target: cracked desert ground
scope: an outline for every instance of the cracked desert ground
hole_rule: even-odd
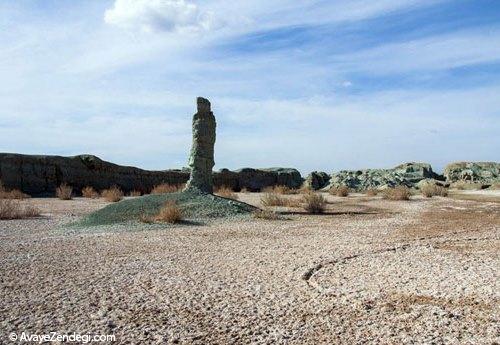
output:
[[[499,279],[500,207],[498,191],[488,195],[463,195],[472,200],[435,197],[431,199],[416,197],[409,201],[388,201],[359,194],[343,198],[326,195],[329,201],[327,215],[306,215],[295,209],[284,210],[288,219],[273,221],[256,219],[218,222],[193,226],[166,226],[149,230],[108,228],[76,233],[61,233],[61,226],[105,205],[104,201],[78,198],[74,200],[34,199],[23,201],[35,204],[42,210],[43,217],[29,220],[0,221],[1,344],[9,343],[7,337],[10,332],[46,333],[50,331],[69,333],[115,334],[117,344],[472,344],[496,344],[500,342],[499,311],[500,284]],[[260,194],[239,194],[239,200],[259,206]]]

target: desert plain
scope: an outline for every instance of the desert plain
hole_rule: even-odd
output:
[[[325,214],[311,215],[298,208],[273,207],[280,215],[279,219],[231,218],[202,223],[172,225],[160,224],[114,225],[73,229],[69,224],[109,204],[102,199],[75,198],[67,201],[50,198],[34,198],[20,201],[40,208],[41,217],[0,221],[1,343],[9,343],[8,336],[11,332],[45,333],[50,330],[63,333],[115,334],[115,344],[490,344],[500,343],[500,279],[500,192],[493,190],[480,191],[455,191],[446,198],[414,196],[408,201],[395,201],[355,193],[343,198],[323,193],[328,202]],[[261,193],[237,193],[239,201],[261,207]]]

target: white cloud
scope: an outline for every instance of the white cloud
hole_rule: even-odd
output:
[[[244,166],[295,166],[303,171],[390,166],[409,160],[429,161],[438,167],[451,160],[498,160],[500,88],[497,81],[480,88],[450,83],[449,88],[384,92],[385,85],[359,93],[366,85],[356,75],[414,72],[425,75],[451,67],[499,60],[499,29],[459,31],[426,37],[408,42],[392,43],[343,55],[333,55],[321,41],[310,51],[318,54],[318,60],[290,49],[250,55],[218,51],[218,44],[231,40],[238,41],[239,35],[275,27],[323,23],[356,21],[435,2],[412,0],[293,1],[289,0],[254,0],[250,1],[200,0],[195,4],[184,1],[136,0],[117,0],[106,13],[106,21],[115,26],[133,29],[127,32],[118,31],[101,20],[107,4],[97,0],[94,8],[83,15],[70,5],[68,12],[78,13],[79,18],[62,22],[56,18],[13,17],[11,25],[0,31],[0,72],[3,82],[0,86],[0,150],[27,153],[64,154],[93,153],[115,162],[156,169],[184,166],[189,148],[191,116],[195,109],[195,95],[207,96],[212,100],[218,123],[216,158],[217,167],[238,168]],[[206,30],[214,23],[205,10],[211,10],[224,20],[225,28],[190,40],[174,35],[136,35],[138,31],[187,32]],[[351,91],[351,82],[357,87]]]
[[[126,29],[138,29],[144,32],[173,32],[188,33],[208,31],[214,27],[214,21],[213,14],[208,11],[202,11],[197,5],[184,0],[116,0],[113,7],[105,12],[105,22]]]

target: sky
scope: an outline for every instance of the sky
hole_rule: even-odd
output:
[[[391,167],[404,162],[428,162],[438,171],[452,161],[500,161],[500,0],[240,0],[1,0],[0,5],[0,152],[64,155],[93,154],[118,164],[160,170],[185,167],[191,143],[191,122],[197,96],[209,97],[217,121],[216,168],[271,167],[294,167],[302,172]]]

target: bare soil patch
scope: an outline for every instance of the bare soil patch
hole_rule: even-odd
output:
[[[285,217],[233,219],[199,225],[142,224],[140,230],[118,231],[111,225],[98,231],[65,234],[55,230],[109,204],[102,199],[76,198],[72,200],[42,199],[28,200],[42,212],[42,218],[0,221],[0,286],[1,294],[0,343],[6,343],[10,332],[42,333],[52,330],[71,333],[116,334],[118,344],[157,343],[216,344],[354,344],[358,343],[395,344],[435,343],[446,344],[490,344],[500,341],[498,328],[500,211],[497,204],[437,197],[431,199],[415,196],[409,201],[382,200],[380,196],[358,196],[338,197],[323,193],[327,201],[325,215],[306,214],[293,207],[271,207],[271,211],[288,213]],[[238,199],[260,207],[260,193],[238,193]],[[301,198],[301,195],[282,195],[287,198]]]

